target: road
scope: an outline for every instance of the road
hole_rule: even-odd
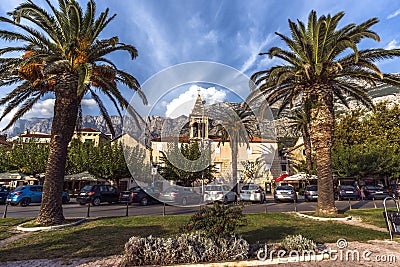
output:
[[[288,212],[297,210],[302,212],[309,211],[314,211],[316,207],[316,202],[306,202],[299,196],[299,203],[275,203],[270,195],[265,204],[258,204],[245,203],[244,213],[251,213],[278,212]],[[99,206],[90,206],[89,217],[100,217],[125,216],[127,209],[126,205],[122,204],[102,204]],[[7,206],[6,218],[18,218],[37,217],[40,208],[40,204],[31,204],[27,207],[13,206]],[[159,204],[144,206],[134,204],[128,206],[128,215],[131,216],[146,215],[150,216],[159,215],[163,215],[164,209],[164,204]],[[383,200],[376,200],[374,206],[374,201],[368,200],[362,201],[336,201],[336,207],[340,210],[346,210],[350,208],[349,203],[352,209],[363,208],[374,208],[376,204],[376,208],[382,208]],[[73,198],[70,204],[63,205],[64,215],[66,217],[86,217],[88,213],[88,205],[81,206]],[[197,211],[200,207],[182,207],[168,206],[165,206],[165,215],[192,214]],[[0,205],[0,216],[4,216],[6,205]],[[388,201],[389,207],[394,207],[394,202],[392,201]]]

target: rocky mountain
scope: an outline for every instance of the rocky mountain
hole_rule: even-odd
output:
[[[153,138],[160,137],[163,129],[168,129],[172,127],[172,125],[181,125],[181,130],[180,131],[181,135],[189,135],[188,117],[182,116],[174,119],[157,116],[147,116],[149,135]],[[26,130],[30,130],[31,132],[50,133],[51,129],[51,118],[33,118],[31,119],[21,119],[16,122],[15,125],[6,131],[0,133],[4,133],[8,135],[8,137],[12,137],[24,132]],[[378,86],[368,93],[373,97],[374,102],[387,101],[389,105],[395,103],[400,104],[400,89],[392,86]],[[103,116],[96,116],[84,115],[82,119],[82,128],[94,128],[106,133],[110,133]],[[288,136],[292,136],[293,134],[287,126],[289,122],[287,118],[282,118],[275,121],[276,135],[279,137]],[[120,116],[110,116],[116,132],[116,136],[121,135],[123,127]],[[210,134],[215,134],[216,128],[216,122],[210,119]],[[353,101],[350,101],[350,107],[354,108],[359,106],[357,102]],[[236,109],[242,106],[238,103],[227,103]],[[133,122],[124,119],[125,127],[133,125]],[[208,109],[212,109],[210,105]],[[344,108],[339,106],[339,109]]]

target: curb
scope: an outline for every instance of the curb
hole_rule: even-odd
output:
[[[47,230],[55,230],[70,227],[78,225],[86,221],[86,219],[81,219],[76,222],[75,222],[68,224],[58,225],[54,226],[42,227],[23,227],[24,225],[30,223],[28,222],[24,223],[17,226],[17,230],[27,232],[31,232]]]
[[[321,221],[346,221],[351,220],[354,218],[351,216],[349,216],[341,218],[331,218],[317,217],[308,215],[298,212],[295,213],[295,214],[300,217],[316,220]]]

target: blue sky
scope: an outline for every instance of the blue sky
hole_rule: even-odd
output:
[[[97,10],[102,11],[107,7],[118,15],[105,31],[103,37],[119,36],[120,41],[134,45],[139,51],[138,59],[131,61],[126,54],[115,54],[112,58],[118,66],[132,73],[142,83],[158,72],[173,65],[192,61],[211,61],[221,63],[235,68],[249,76],[256,71],[270,67],[276,63],[265,57],[258,56],[259,52],[268,50],[271,46],[279,46],[283,43],[274,35],[275,31],[289,35],[287,19],[305,21],[310,11],[314,9],[319,15],[343,11],[347,14],[342,20],[342,26],[349,23],[360,23],[375,16],[381,21],[372,28],[382,37],[380,42],[365,41],[361,43],[361,47],[373,47],[394,48],[400,46],[400,1],[392,0],[365,0],[361,1],[343,0],[328,1],[316,0],[281,0],[277,1],[237,0],[125,0],[102,1],[97,0]],[[51,116],[52,100],[46,100],[33,109],[29,116]],[[399,72],[400,59],[380,63],[379,65],[384,72]],[[174,93],[168,93],[168,100],[160,100],[166,108],[159,108],[160,116],[166,113],[168,104],[185,92],[181,88]],[[19,3],[24,2],[19,0],[0,1],[0,12],[3,16]],[[91,100],[85,100],[85,113],[96,114],[96,109]],[[131,95],[126,89],[120,88],[129,99]],[[0,88],[0,97],[4,96],[7,90]],[[43,0],[33,1],[45,7]],[[87,2],[78,0],[83,6]],[[229,100],[229,92],[224,99]],[[224,90],[216,87],[217,92]],[[208,94],[211,100],[213,94]],[[1,42],[1,46],[7,45]]]

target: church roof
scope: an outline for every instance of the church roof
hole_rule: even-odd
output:
[[[203,116],[204,114],[204,105],[205,101],[202,100],[199,94],[198,95],[195,104],[192,111],[190,115],[193,116]]]

